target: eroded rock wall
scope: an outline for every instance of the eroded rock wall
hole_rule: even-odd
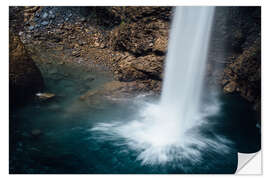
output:
[[[19,37],[15,35],[11,31],[9,38],[9,89],[10,107],[12,108],[19,105],[26,104],[27,100],[34,96],[35,93],[42,90],[44,86],[43,79],[39,70],[27,52]]]
[[[121,81],[133,86],[132,91],[145,92],[151,91],[160,92],[162,82],[164,62],[167,48],[170,24],[174,8],[170,7],[139,6],[141,7],[42,7],[38,8],[34,7],[26,7],[24,11],[24,29],[21,36],[28,49],[32,52],[42,46],[49,49],[62,51],[67,60],[73,60],[79,63],[100,63],[106,65],[114,74],[115,80]],[[208,71],[206,76],[211,77],[215,77],[211,83],[218,85],[227,93],[235,93],[255,104],[260,102],[260,7],[217,7],[210,46]]]
[[[225,47],[227,50],[225,58],[227,62],[224,69],[223,74],[221,81],[223,88],[225,93],[235,93],[240,95],[247,100],[255,105],[255,109],[259,110],[260,106],[261,96],[261,11],[260,7],[232,7],[225,9],[227,14],[227,25],[228,29],[225,38],[226,42]]]

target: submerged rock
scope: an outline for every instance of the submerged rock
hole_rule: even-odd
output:
[[[45,100],[50,99],[56,96],[54,95],[56,94],[50,93],[37,93],[36,96],[41,100]]]
[[[58,69],[56,68],[50,68],[52,69],[48,70],[48,72],[50,75],[57,74],[58,73]]]
[[[114,102],[126,100],[135,97],[141,93],[150,93],[154,91],[155,89],[159,89],[160,83],[161,82],[157,81],[151,80],[151,82],[147,81],[138,81],[126,82],[114,81],[108,82],[104,84],[100,87],[96,89],[92,90],[90,90],[80,97],[80,101],[84,101],[88,104],[99,104],[103,100],[105,99]]]
[[[96,78],[92,75],[87,75],[89,76],[86,76],[82,79],[85,81],[94,81],[95,79]]]

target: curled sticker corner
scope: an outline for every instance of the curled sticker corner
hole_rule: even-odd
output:
[[[261,172],[261,164],[260,166],[261,160],[261,151],[253,153],[238,153],[238,162],[237,169],[235,173],[236,174],[261,174],[262,170]],[[244,170],[244,168],[252,161],[253,163],[253,158],[254,160],[257,155],[259,155],[257,159],[256,157],[256,163],[253,164],[260,167],[255,167],[257,168],[256,170],[252,170],[252,172],[247,172],[247,169]]]

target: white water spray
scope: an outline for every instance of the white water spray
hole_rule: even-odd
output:
[[[198,163],[200,160],[202,149],[208,148],[212,150],[221,149],[225,152],[228,142],[224,139],[220,137],[215,137],[211,139],[200,136],[194,131],[189,134],[189,130],[199,125],[201,121],[205,120],[205,115],[200,111],[203,80],[207,58],[207,54],[214,11],[214,7],[177,7],[175,10],[175,15],[171,26],[168,51],[166,60],[165,75],[160,104],[149,104],[142,110],[138,119],[125,124],[116,122],[110,124],[100,123],[90,131],[103,132],[103,135],[98,137],[100,141],[113,140],[118,145],[122,145],[116,140],[123,137],[125,140],[124,144],[130,148],[139,152],[137,159],[143,162],[141,164],[147,164],[164,163],[174,161],[181,161],[184,159],[191,159],[194,164]],[[206,116],[212,113],[217,113],[217,108],[205,108],[211,110]]]

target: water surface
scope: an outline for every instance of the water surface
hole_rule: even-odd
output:
[[[254,152],[260,149],[260,131],[256,126],[256,114],[250,105],[238,97],[232,96],[227,96],[219,97],[222,103],[220,113],[209,118],[208,124],[199,129],[194,129],[194,132],[198,131],[201,136],[208,139],[217,135],[224,137],[232,143],[228,143],[228,151],[223,153],[217,152],[212,149],[205,148],[199,160],[192,156],[188,159],[173,161],[163,164],[143,164],[142,160],[138,159],[139,151],[132,149],[125,143],[126,139],[122,138],[107,139],[102,141],[100,137],[104,137],[104,133],[90,130],[100,123],[118,123],[125,124],[135,119],[138,119],[138,110],[143,107],[144,102],[156,102],[158,99],[146,98],[137,98],[124,103],[109,104],[105,102],[100,106],[97,107],[84,104],[74,105],[75,100],[89,89],[94,88],[110,80],[106,75],[95,73],[90,75],[95,76],[95,80],[89,81],[85,80],[80,68],[76,69],[62,68],[59,72],[68,72],[72,74],[63,78],[55,78],[56,74],[52,76],[52,73],[45,74],[45,82],[47,86],[47,91],[54,93],[59,96],[52,101],[44,102],[34,101],[26,106],[16,110],[11,116],[10,120],[15,123],[10,123],[10,173],[95,173],[93,174],[105,173],[113,174],[118,173],[129,173],[133,174],[142,173],[152,173],[156,174],[165,173],[234,173],[237,166],[237,152]],[[39,136],[32,136],[32,130],[39,129],[43,133]],[[196,146],[189,148],[196,150]],[[180,148],[178,153],[182,154]]]

